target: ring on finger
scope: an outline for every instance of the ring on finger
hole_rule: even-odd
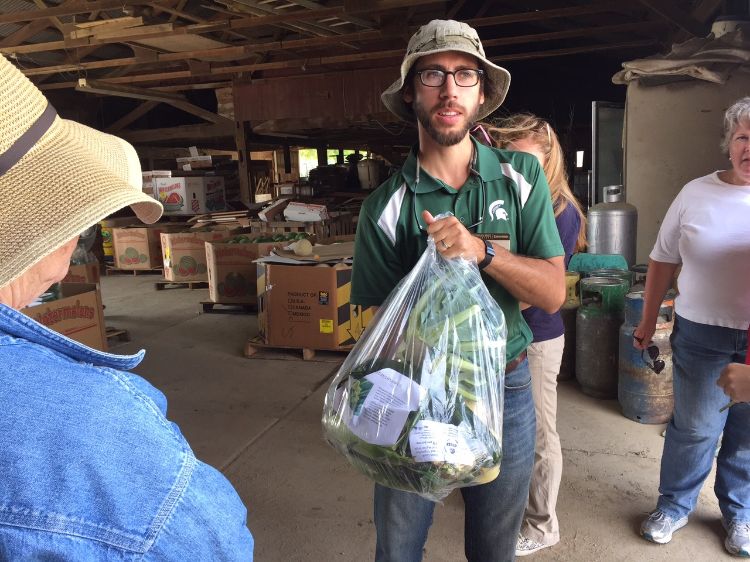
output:
[[[445,240],[441,240],[441,244],[443,247],[443,248],[447,250],[450,246],[451,245],[447,244]]]

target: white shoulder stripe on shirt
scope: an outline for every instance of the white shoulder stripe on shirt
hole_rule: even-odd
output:
[[[396,230],[401,208],[408,184],[404,182],[398,191],[394,192],[382,212],[378,220],[377,224],[384,232],[395,247],[396,241]]]
[[[504,175],[515,182],[520,192],[519,193],[521,204],[522,209],[529,198],[532,187],[531,185],[521,173],[514,169],[510,163],[501,163],[500,165]]]

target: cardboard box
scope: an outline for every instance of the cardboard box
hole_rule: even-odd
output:
[[[161,244],[165,278],[170,281],[181,282],[208,282],[206,255],[206,242],[215,242],[224,240],[233,236],[230,230],[217,230],[215,231],[193,231],[161,234]]]
[[[161,266],[161,254],[159,243],[160,228],[144,227],[138,227],[116,228],[112,229],[112,236],[114,251],[114,264],[116,268],[133,270],[142,269],[154,269]]]
[[[66,277],[60,282],[65,283],[80,283],[99,284],[100,280],[100,264],[98,262],[94,263],[77,265],[70,265]]]
[[[224,211],[226,207],[224,178],[220,176],[206,176],[202,177],[188,177],[154,178],[154,189],[163,205],[165,215],[187,215],[204,214],[219,211]]]
[[[258,302],[258,319],[259,331],[266,344],[281,347],[305,348],[317,350],[346,350],[360,338],[365,328],[371,321],[376,307],[363,307],[349,303],[351,288],[351,267],[340,264],[334,267],[305,265],[287,265],[260,263],[257,270]]]
[[[205,242],[210,301],[221,303],[257,303],[256,268],[255,259],[269,255],[272,249],[283,247],[291,242],[245,243]]]
[[[283,209],[283,214],[286,220],[292,221],[309,222],[315,222],[329,219],[329,214],[325,205],[321,205],[298,202],[291,202]]]
[[[114,228],[124,227],[129,225],[142,224],[136,217],[124,217],[120,218],[111,218],[100,221],[102,239],[103,253],[105,262],[110,263],[114,263],[114,254],[113,237],[112,232]]]
[[[63,298],[50,302],[22,309],[22,313],[53,330],[92,348],[107,352],[107,343],[101,298],[100,294],[95,284],[66,283],[61,285]]]

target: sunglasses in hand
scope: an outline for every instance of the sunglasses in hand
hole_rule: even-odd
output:
[[[644,363],[656,374],[658,374],[662,372],[666,366],[664,361],[659,358],[660,352],[658,347],[653,343],[645,349],[641,349],[641,357]],[[640,343],[643,343],[643,339],[638,337],[633,333],[633,338]],[[643,355],[647,351],[650,361]]]

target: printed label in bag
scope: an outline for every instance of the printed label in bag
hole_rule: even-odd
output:
[[[455,465],[473,465],[478,457],[477,451],[473,450],[469,442],[473,442],[475,449],[479,443],[469,438],[461,428],[451,424],[447,424],[430,420],[419,420],[409,434],[409,442],[412,455],[417,462],[445,462]]]
[[[403,430],[410,412],[417,410],[426,393],[425,389],[413,380],[390,368],[385,368],[351,382],[349,398],[343,418],[352,432],[361,439],[371,444],[389,446],[395,444]]]

